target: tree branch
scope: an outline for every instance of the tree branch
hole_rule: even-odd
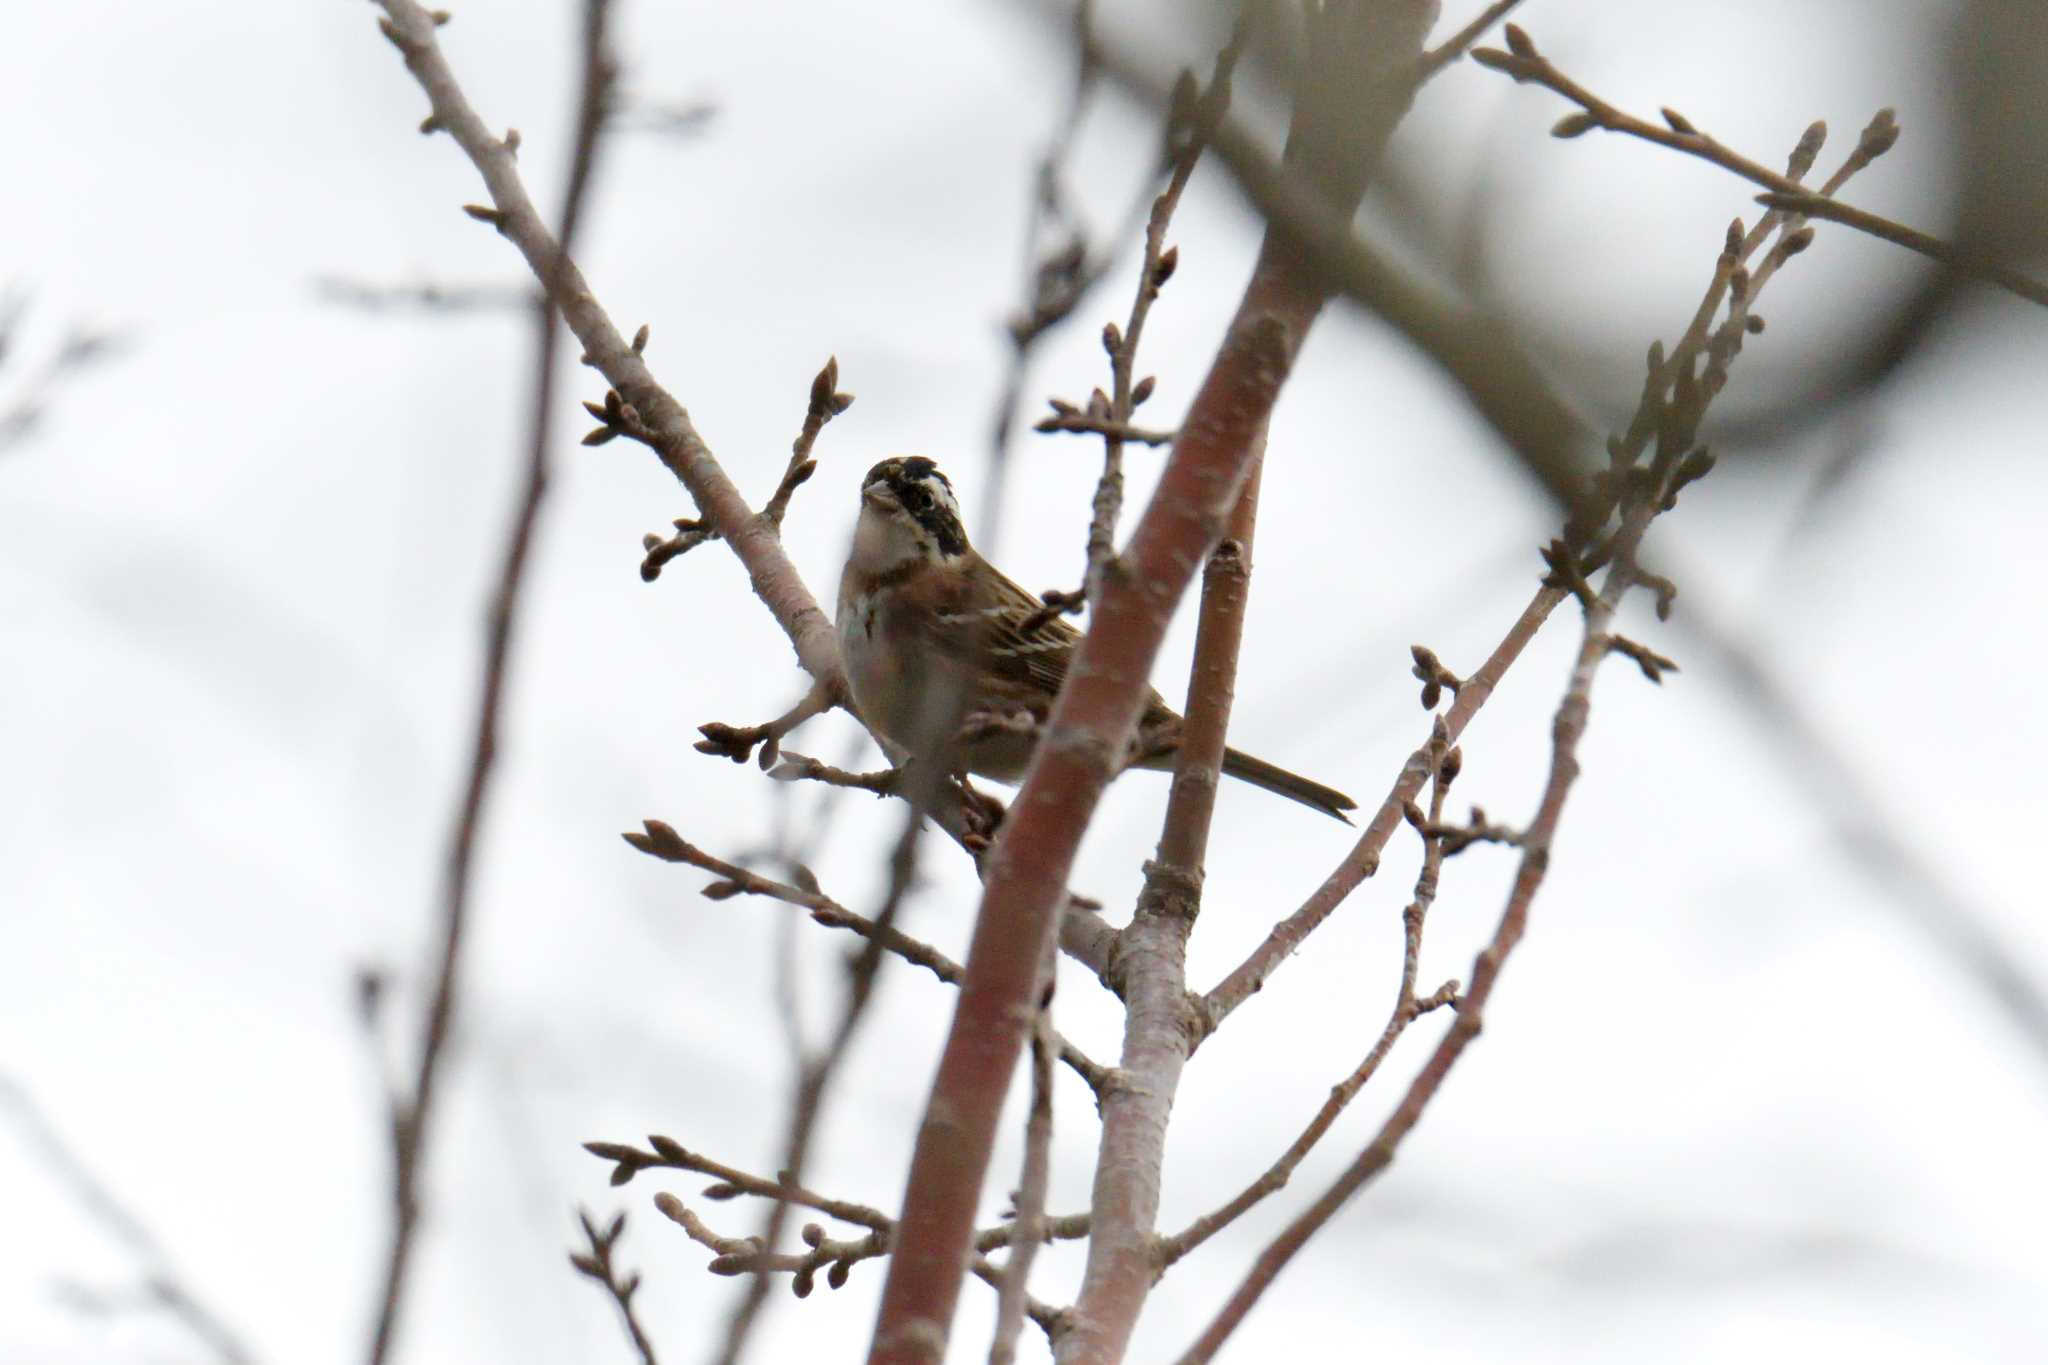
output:
[[[469,104],[436,42],[434,21],[416,0],[377,0],[388,16],[383,28],[432,102],[427,129],[450,134],[482,175],[493,202],[486,219],[519,250],[539,279],[554,282],[550,289],[567,325],[582,344],[585,358],[622,397],[623,410],[645,432],[651,448],[692,495],[706,524],[726,543],[747,570],[751,585],[789,639],[801,665],[838,702],[846,695],[834,630],[781,546],[777,528],[751,510],[679,404],[655,379],[641,353],[622,336],[540,217],[525,190],[510,150],[490,131]]]
[[[1297,255],[1277,233],[1269,233],[1247,291],[1213,367],[1198,392],[1155,494],[1102,595],[1041,738],[1032,765],[987,862],[991,868],[951,1029],[918,1140],[870,1359],[878,1365],[935,1361],[943,1355],[969,1254],[969,1238],[1001,1105],[1023,1043],[1042,953],[1056,933],[1075,850],[1107,782],[1117,772],[1146,694],[1146,681],[1173,608],[1219,536],[1254,458],[1255,442],[1325,294],[1321,283],[1302,277]],[[1312,68],[1298,98],[1287,158],[1331,207],[1351,212],[1413,90],[1407,74],[1420,49],[1432,4],[1355,2],[1319,10]]]
[[[554,359],[560,320],[545,298],[537,308],[536,372],[524,490],[513,518],[488,615],[486,652],[469,771],[456,813],[446,862],[434,983],[410,1094],[399,1098],[390,1119],[393,1160],[393,1227],[368,1357],[372,1365],[381,1365],[390,1355],[405,1294],[419,1217],[421,1174],[443,1056],[457,1006],[460,963],[468,916],[471,873],[496,754],[498,729],[525,570],[549,479],[549,450],[555,391]],[[605,43],[608,0],[586,0],[580,97],[559,241],[535,266],[548,297],[560,298],[569,283],[569,254],[592,173],[614,68]],[[401,40],[396,9],[384,29],[414,63],[416,53],[433,48],[432,21],[413,8],[410,43]],[[509,164],[513,137],[490,140],[472,114],[471,130]]]
[[[620,1273],[614,1263],[612,1252],[626,1225],[626,1214],[622,1211],[616,1214],[603,1232],[597,1228],[587,1210],[578,1209],[578,1221],[587,1241],[588,1251],[570,1254],[571,1265],[581,1274],[599,1284],[614,1302],[643,1365],[659,1365],[652,1343],[638,1317],[632,1301],[641,1283],[639,1271]]]
[[[1185,717],[1162,834],[1131,924],[1120,933],[1116,958],[1128,1009],[1117,1083],[1104,1096],[1092,1207],[1096,1218],[1071,1333],[1061,1342],[1061,1365],[1120,1362],[1158,1270],[1154,1239],[1169,1119],[1182,1071],[1202,1028],[1186,987],[1186,950],[1200,906],[1207,847],[1232,703],[1249,588],[1260,473],[1256,462],[1233,511],[1226,537],[1208,559]],[[1253,440],[1263,458],[1264,431]]]

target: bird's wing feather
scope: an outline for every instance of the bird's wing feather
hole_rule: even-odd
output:
[[[976,705],[1025,706],[1042,719],[1063,684],[1081,634],[1061,615],[1043,613],[1043,601],[982,560],[973,571],[955,580],[956,590],[936,615],[936,646],[963,661],[971,650],[980,648],[984,675],[992,685]],[[1155,691],[1148,688],[1147,704],[1139,729],[1150,734],[1178,720]]]
[[[1042,601],[984,562],[955,581],[957,589],[935,615],[934,644],[963,661],[970,652],[978,652],[987,676],[999,685],[995,691],[1015,694],[984,699],[1026,705],[1042,716],[1064,681],[1080,633],[1056,614],[1031,624],[1031,618],[1042,610]]]

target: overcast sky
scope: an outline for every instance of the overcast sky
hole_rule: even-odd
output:
[[[0,1075],[159,1239],[179,1274],[271,1365],[360,1360],[390,1203],[376,1055],[354,1018],[354,972],[385,966],[409,1057],[440,861],[471,729],[485,601],[523,453],[533,329],[523,309],[441,315],[337,305],[315,281],[517,286],[517,255],[458,208],[484,195],[363,5],[78,4],[18,7],[0,54],[5,279],[28,301],[0,386],[7,409],[75,327],[117,332],[121,353],[48,389],[44,422],[0,462]],[[2005,295],[1969,293],[1875,395],[1828,407],[1809,396],[1927,277],[1914,257],[1829,226],[1771,287],[1718,417],[1794,407],[1811,420],[1727,429],[1721,468],[1652,533],[1646,559],[1683,590],[1672,624],[1632,609],[1627,629],[1684,666],[1659,689],[1619,661],[1600,675],[1584,766],[1533,921],[1472,1049],[1389,1173],[1342,1213],[1240,1331],[1239,1358],[1597,1361],[2037,1360],[2048,1331],[2040,1153],[2048,1148],[2048,1060],[1944,944],[1955,919],[1898,871],[1874,875],[1838,832],[1873,809],[2037,990],[2048,964],[2036,848],[2044,819],[2042,544],[2048,317]],[[481,849],[464,1013],[430,1168],[425,1249],[402,1347],[405,1361],[628,1359],[608,1303],[566,1265],[575,1205],[631,1210],[642,1307],[666,1360],[698,1359],[736,1290],[650,1201],[704,1182],[645,1177],[616,1192],[579,1142],[663,1133],[742,1167],[773,1170],[788,1096],[789,1058],[771,995],[788,907],[698,898],[703,876],[636,855],[616,835],[653,816],[728,857],[812,824],[819,801],[690,750],[699,723],[763,720],[802,690],[790,649],[716,544],[641,583],[639,538],[693,509],[644,448],[577,446],[585,419],[565,411],[518,644],[500,768]],[[773,487],[817,367],[834,353],[857,404],[827,431],[786,525],[792,557],[829,601],[865,468],[888,453],[931,454],[979,507],[1033,163],[1066,98],[1067,54],[1027,5],[663,5],[617,4],[628,86],[638,101],[717,108],[694,136],[621,135],[607,145],[579,253],[595,290],[752,497]],[[1406,670],[1412,641],[1469,672],[1527,600],[1553,517],[1483,424],[1383,325],[1338,306],[1314,333],[1274,425],[1233,742],[1375,804],[1429,724]],[[1682,330],[1751,188],[1708,166],[1617,138],[1549,139],[1560,102],[1465,63],[1428,88],[1395,141],[1400,195],[1368,216],[1416,260],[1466,259],[1598,424],[1633,400],[1645,346]],[[1896,105],[1905,136],[1845,197],[1937,233],[1952,226],[1963,167],[1943,64],[1953,7],[1930,3],[1529,0],[1522,18],[1548,54],[1603,95],[1644,114],[1664,103],[1772,165],[1816,116],[1835,129],[1831,167],[1876,107]],[[1416,845],[1401,837],[1380,872],[1191,1065],[1175,1115],[1161,1224],[1176,1229],[1262,1171],[1376,1037],[1393,992]],[[206,1349],[161,1316],[84,1313],[79,1294],[132,1295],[141,1269],[0,1104],[0,1361],[206,1361]],[[830,1106],[814,1185],[892,1210],[951,1000],[922,972],[891,970]],[[478,111],[523,133],[522,170],[551,210],[567,152],[575,5],[466,0],[442,41]],[[1211,985],[1350,847],[1337,824],[1235,784],[1222,795],[1191,979]],[[1249,271],[1257,222],[1213,167],[1180,211],[1181,263],[1145,342],[1160,426],[1183,409]],[[1162,1282],[1131,1358],[1178,1353],[1264,1244],[1365,1142],[1442,1024],[1426,1020],[1288,1189]],[[1532,813],[1577,625],[1562,612],[1469,733],[1457,799],[1514,823]],[[1000,531],[1002,565],[1034,590],[1077,578],[1096,453],[1074,437],[1020,440]],[[842,1291],[775,1299],[755,1360],[855,1358],[884,1272],[862,1264]],[[1084,125],[1073,187],[1100,239],[1124,220],[1154,134],[1142,110],[1107,97]],[[1483,847],[1450,864],[1423,960],[1424,985],[1464,975],[1499,912],[1512,855]],[[1167,784],[1139,773],[1113,788],[1074,879],[1123,921]],[[1852,772],[1866,805],[1764,726],[1694,630],[1704,618],[1758,653]],[[840,803],[812,864],[831,895],[872,909],[901,809],[858,796]],[[1106,376],[1097,328],[1128,308],[1132,242],[1111,279],[1034,363],[1028,393],[1081,399]],[[960,955],[976,900],[965,858],[934,841],[907,927]],[[1085,1090],[1061,1081],[1053,1210],[1085,1204],[1095,1133]],[[1115,1057],[1117,1016],[1082,972],[1060,992],[1061,1026],[1100,1059]],[[841,943],[798,933],[808,1027],[833,1017]],[[876,762],[836,716],[789,741],[829,761]],[[993,1296],[969,1287],[954,1358],[982,1358]],[[1184,612],[1155,676],[1177,696],[1193,641]],[[1039,1295],[1069,1298],[1080,1262],[1065,1248],[1042,1262]],[[992,1221],[1017,1168],[1011,1133],[984,1201]],[[703,1205],[721,1232],[754,1232],[756,1209]],[[1147,11],[1106,5],[1116,33],[1146,35]],[[1160,53],[1202,53],[1193,32],[1146,39]],[[568,397],[602,387],[564,362]]]

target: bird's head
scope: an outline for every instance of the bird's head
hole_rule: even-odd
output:
[[[889,458],[877,464],[867,473],[861,488],[861,509],[854,547],[855,561],[872,572],[883,572],[911,561],[943,562],[965,556],[970,550],[952,485],[931,459],[920,457]]]

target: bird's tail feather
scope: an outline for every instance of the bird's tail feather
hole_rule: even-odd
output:
[[[1356,808],[1356,802],[1345,794],[1235,749],[1226,749],[1222,766],[1223,773],[1327,814],[1346,823],[1351,823],[1344,812]]]

